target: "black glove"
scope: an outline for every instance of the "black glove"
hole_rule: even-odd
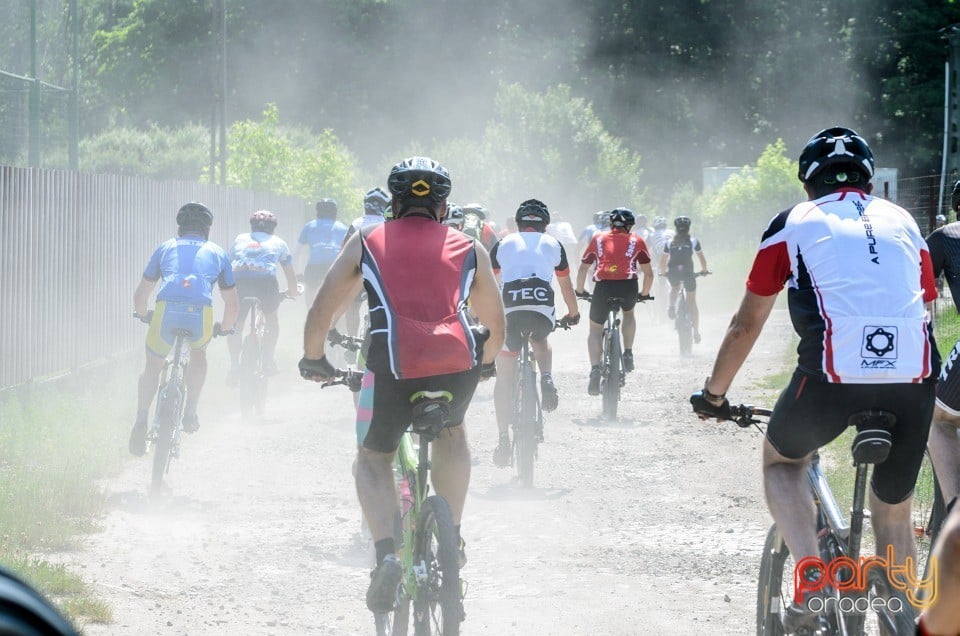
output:
[[[577,325],[580,321],[580,315],[578,312],[577,314],[564,316],[562,319],[567,326],[573,326]]]
[[[637,301],[639,302],[643,302],[655,300],[653,296],[649,295],[638,294]]]
[[[134,312],[134,316],[142,322],[149,325],[152,321],[154,314],[154,310],[148,310],[145,315],[141,315]]]
[[[690,396],[690,400],[693,410],[696,414],[724,420],[732,420],[733,416],[729,402],[725,396],[719,405],[710,402],[706,396],[703,389],[694,393]]]
[[[495,362],[491,362],[489,363],[481,363],[481,369],[480,374],[481,378],[492,378],[497,376]]]
[[[235,334],[235,327],[228,330],[224,330],[219,322],[216,322],[213,327],[213,337],[219,337],[229,335]]]
[[[590,299],[591,295],[589,292],[583,291],[575,291],[575,295],[577,298],[584,299]]]
[[[327,360],[326,355],[318,359],[309,359],[305,357],[300,360],[298,366],[302,378],[308,380],[333,378],[336,374],[336,368]]]

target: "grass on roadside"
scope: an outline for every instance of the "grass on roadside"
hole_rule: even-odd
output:
[[[110,384],[96,372],[81,378],[33,389],[29,393],[7,394],[0,404],[0,562],[24,577],[52,599],[78,624],[111,621],[110,607],[93,597],[81,578],[62,565],[48,562],[42,555],[47,552],[76,548],[76,535],[94,530],[106,498],[96,481],[120,470],[127,417],[121,417],[123,406],[98,389]]]

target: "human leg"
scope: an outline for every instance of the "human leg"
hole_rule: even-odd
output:
[[[947,412],[938,406],[934,412],[933,421],[930,429],[927,447],[944,497],[944,501],[949,501],[960,494],[960,437],[958,437],[958,427],[960,427],[960,417]]]
[[[450,506],[455,527],[460,525],[471,473],[470,454],[463,422],[458,425],[449,427],[443,430],[431,445],[431,481],[437,494],[443,497]]]

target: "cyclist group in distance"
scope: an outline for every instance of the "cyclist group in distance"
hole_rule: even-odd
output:
[[[272,213],[258,210],[251,218],[251,233],[238,238],[230,255],[206,240],[214,217],[205,206],[190,202],[178,212],[179,237],[162,244],[151,258],[135,295],[135,312],[151,323],[130,452],[143,455],[147,415],[173,329],[189,323],[194,332],[183,430],[197,430],[196,408],[206,371],[204,350],[214,330],[233,332],[239,312],[238,286],[275,313],[279,290],[255,280],[266,263],[275,283],[278,268],[285,274],[291,295],[297,288],[294,272],[301,270],[309,307],[299,371],[306,380],[335,381],[337,370],[326,357],[327,336],[341,315],[358,317],[361,292],[367,301],[370,327],[358,418],[368,430],[358,448],[355,479],[363,512],[373,536],[377,560],[366,599],[370,610],[381,611],[390,606],[402,574],[394,540],[394,520],[398,505],[393,473],[394,454],[409,421],[413,391],[449,392],[451,424],[434,443],[432,485],[451,505],[463,562],[465,557],[460,525],[470,474],[470,454],[462,421],[479,381],[493,377],[499,441],[493,461],[502,466],[509,456],[509,402],[521,334],[528,334],[540,370],[543,411],[556,409],[559,399],[548,338],[556,323],[555,277],[565,304],[567,324],[579,322],[576,298],[587,295],[587,277],[593,280],[587,348],[590,361],[587,393],[599,394],[600,336],[610,297],[622,298],[624,371],[634,370],[635,307],[662,277],[669,284],[667,315],[672,318],[679,289],[686,291],[696,342],[700,341],[695,275],[708,273],[706,260],[688,217],[648,221],[625,207],[598,213],[579,238],[577,281],[571,282],[567,248],[549,232],[550,210],[538,199],[524,200],[500,232],[479,203],[460,207],[447,201],[453,185],[446,168],[426,157],[410,157],[391,168],[386,190],[375,188],[364,195],[364,215],[348,226],[337,221],[337,202],[326,198],[316,205],[317,216],[300,234],[297,258],[273,232],[278,221]],[[814,135],[799,157],[799,176],[810,199],[774,217],[763,236],[741,305],[725,334],[710,376],[691,400],[700,417],[730,418],[726,395],[785,285],[800,340],[798,367],[773,411],[764,447],[763,468],[769,509],[797,559],[817,551],[804,469],[814,451],[841,433],[847,422],[837,414],[855,408],[882,408],[898,415],[890,461],[874,472],[870,499],[878,549],[890,544],[899,556],[913,553],[909,502],[931,423],[955,443],[960,416],[960,394],[949,381],[956,348],[942,374],[928,306],[936,296],[931,251],[908,212],[871,194],[874,160],[866,141],[849,129],[833,128]],[[960,522],[954,510],[938,549],[945,572],[959,589]],[[897,365],[861,365],[864,350],[885,364],[882,349],[862,341],[868,327],[896,325],[896,336],[868,332],[898,348]],[[939,604],[923,617],[923,634],[956,633],[960,620]],[[960,250],[944,248],[939,266],[952,284],[960,277]],[[802,629],[812,619],[802,602],[790,607],[790,630]],[[226,305],[220,324],[212,323],[212,288],[216,282]],[[957,475],[957,448],[942,453],[943,475]],[[960,227],[950,223],[940,229],[945,246],[960,240]],[[158,280],[157,307],[150,317],[145,304]],[[874,244],[864,243],[863,224],[870,222]],[[956,479],[944,491],[956,495]]]

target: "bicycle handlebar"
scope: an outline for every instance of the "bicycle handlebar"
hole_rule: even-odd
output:
[[[730,408],[732,417],[730,421],[735,422],[740,428],[746,428],[752,425],[764,422],[757,417],[769,418],[772,414],[772,410],[747,404],[730,405]]]
[[[215,338],[223,336],[231,335],[235,333],[235,329],[223,330],[219,322],[213,324],[212,337]],[[131,315],[143,323],[149,325],[152,321],[154,314],[154,310],[150,310],[144,315],[140,315],[134,311]]]
[[[348,387],[350,391],[355,393],[360,391],[364,372],[353,369],[336,369],[335,375],[337,379],[327,381],[321,384],[321,389],[331,386],[340,385],[344,385]]]
[[[644,302],[651,301],[655,300],[655,296],[650,295],[637,294],[637,302]],[[577,294],[577,298],[581,300],[590,301],[593,299],[593,294],[588,292],[584,292],[583,294]]]
[[[332,345],[339,346],[349,351],[358,351],[361,349],[364,339],[345,335],[341,333],[334,328],[333,328],[328,332],[327,341]]]

